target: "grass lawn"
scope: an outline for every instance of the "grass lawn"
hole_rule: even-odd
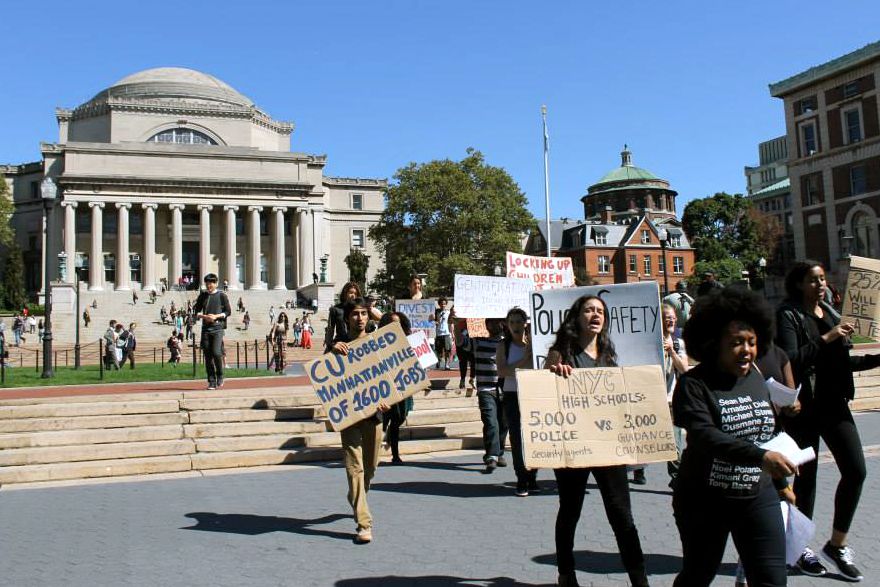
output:
[[[71,367],[60,367],[55,370],[55,377],[50,379],[42,379],[39,373],[32,367],[21,367],[5,368],[5,383],[2,387],[54,386],[61,385],[91,384],[200,379],[206,380],[206,372],[203,364],[197,365],[196,376],[193,377],[192,363],[182,363],[176,367],[166,364],[145,363],[136,366],[133,370],[128,367],[118,370],[105,371],[103,381],[100,377],[99,367],[95,365],[83,365],[80,370],[75,370]],[[225,379],[274,375],[274,371],[250,368],[246,369],[225,369]]]

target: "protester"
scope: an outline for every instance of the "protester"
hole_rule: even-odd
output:
[[[423,284],[421,278],[417,275],[412,275],[408,283],[408,288],[409,298],[413,300],[419,300],[423,299]]]
[[[722,289],[723,285],[715,279],[715,275],[713,271],[706,271],[703,275],[703,279],[698,287],[697,294],[698,297],[702,297],[709,294],[718,289]]]
[[[490,336],[473,339],[476,372],[476,386],[479,406],[483,427],[484,461],[486,473],[491,473],[499,466],[503,467],[507,465],[504,455],[507,432],[507,426],[503,410],[501,393],[498,387],[498,377],[496,359],[498,348],[502,341],[503,323],[502,319],[486,319],[486,325]]]
[[[795,474],[796,466],[780,453],[759,448],[776,434],[776,419],[763,377],[753,364],[758,357],[764,355],[772,339],[773,317],[770,308],[760,296],[744,288],[734,287],[710,294],[697,300],[690,320],[683,331],[689,354],[701,364],[680,376],[673,398],[674,423],[688,432],[688,443],[683,453],[673,498],[673,510],[682,541],[683,566],[674,583],[675,587],[708,587],[717,573],[730,534],[733,538],[741,558],[749,585],[773,587],[786,585],[784,526],[779,504],[780,496],[792,497],[784,477]]]
[[[203,351],[208,381],[208,390],[224,386],[223,338],[227,317],[233,312],[226,293],[218,290],[218,278],[216,274],[210,273],[204,276],[205,291],[201,292],[192,308],[196,318],[202,320],[201,337],[201,347]]]
[[[454,320],[453,332],[455,341],[456,353],[459,364],[460,378],[459,389],[466,389],[466,380],[468,372],[470,366],[470,377],[469,382],[472,388],[474,384],[475,368],[473,350],[470,334],[467,327],[467,319],[460,318]]]
[[[399,452],[399,430],[402,424],[406,421],[408,414],[414,406],[414,400],[411,396],[395,404],[384,414],[383,423],[383,429],[386,433],[386,439],[392,454],[392,463],[398,464],[403,462]],[[405,314],[398,312],[385,313],[378,324],[379,329],[394,322],[399,323],[405,335],[409,336],[411,332],[410,322]]]
[[[343,285],[339,295],[339,303],[330,308],[328,315],[327,326],[324,340],[325,352],[329,352],[335,341],[345,337],[347,330],[347,325],[344,316],[344,308],[346,303],[356,298],[362,298],[363,296],[360,286],[356,282],[350,281]],[[381,313],[374,308],[368,310],[368,322],[370,319],[377,320],[381,319]]]
[[[450,323],[451,311],[447,308],[448,300],[444,297],[440,297],[437,302],[438,307],[431,321],[435,322],[436,326],[434,347],[438,358],[438,369],[447,370],[451,369],[450,365],[452,350],[452,340],[449,323]]]
[[[861,581],[863,576],[854,563],[854,554],[847,542],[848,533],[857,508],[866,474],[866,468],[861,440],[849,406],[854,394],[853,372],[880,366],[880,355],[849,356],[852,343],[848,340],[854,329],[851,323],[841,321],[839,314],[824,300],[827,288],[824,267],[816,261],[796,262],[785,278],[786,300],[777,311],[778,343],[790,357],[795,382],[802,387],[800,393],[801,411],[796,416],[783,418],[784,428],[802,448],[810,446],[818,451],[820,437],[833,455],[841,476],[835,495],[833,525],[830,539],[821,550],[822,557],[834,565],[844,578],[851,581]],[[814,511],[817,470],[816,460],[803,465],[794,485],[798,508],[811,519]],[[826,569],[808,548],[797,563],[801,571],[812,576],[825,575]]]
[[[679,281],[676,285],[676,291],[671,293],[662,299],[663,303],[670,305],[675,310],[676,320],[676,329],[674,336],[681,337],[681,331],[689,318],[691,310],[695,300],[687,293],[687,283],[684,281]]]
[[[532,354],[531,341],[527,332],[528,315],[523,309],[516,307],[508,311],[506,319],[506,336],[503,343],[497,347],[496,360],[498,375],[501,382],[503,411],[509,434],[514,468],[517,480],[516,495],[523,497],[541,491],[537,481],[537,470],[529,470],[525,468],[521,432],[521,422],[518,398],[518,389],[516,377],[516,369],[532,369]]]
[[[667,395],[667,401],[671,411],[674,392],[679,376],[689,370],[689,363],[684,340],[678,336],[679,329],[677,323],[678,312],[672,304],[665,302],[661,305],[663,336],[664,358],[664,367]],[[677,459],[668,463],[667,468],[670,479],[669,486],[673,488],[680,464],[681,455],[685,445],[685,432],[681,427],[673,426],[673,433],[676,445]],[[639,484],[638,468],[633,482]],[[640,479],[646,481],[643,467]]]
[[[273,357],[270,366],[273,362],[275,366],[275,371],[279,373],[283,372],[285,365],[285,348],[287,335],[290,329],[287,315],[284,311],[278,315],[278,319],[270,330],[269,338],[273,345]]]
[[[116,329],[116,320],[111,319],[109,322],[109,326],[103,337],[104,349],[104,359],[105,369],[109,370],[112,368],[118,370],[120,367],[116,352],[116,344],[118,336]]]
[[[344,460],[349,489],[348,500],[353,509],[357,527],[355,541],[359,543],[367,543],[372,541],[372,518],[366,499],[372,479],[378,466],[381,446],[381,436],[379,429],[382,413],[387,412],[389,407],[383,400],[378,403],[378,411],[374,416],[360,420],[341,431],[341,441],[344,454]],[[331,352],[342,355],[348,355],[350,342],[367,336],[366,327],[370,315],[364,299],[359,296],[346,302],[343,316],[346,323],[346,328],[331,346]]]

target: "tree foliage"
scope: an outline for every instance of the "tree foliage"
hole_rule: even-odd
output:
[[[357,283],[361,286],[362,290],[366,282],[366,276],[369,265],[369,259],[362,249],[358,248],[352,248],[349,254],[344,260],[349,270],[349,280]]]
[[[682,219],[683,227],[696,251],[695,276],[712,269],[723,282],[739,279],[743,268],[755,268],[760,257],[769,258],[778,242],[778,234],[774,233],[772,226],[764,222],[754,209],[750,200],[740,194],[729,194],[721,192],[706,198],[693,200],[685,207]]]
[[[5,248],[4,278],[0,285],[0,295],[4,307],[8,309],[22,309],[27,302],[27,298],[24,285],[24,267],[22,253],[20,248],[14,241]]]
[[[387,295],[403,294],[410,275],[422,273],[427,274],[427,289],[432,295],[451,294],[456,273],[484,275],[492,275],[496,266],[504,267],[506,250],[521,252],[521,236],[535,225],[535,220],[526,208],[527,200],[517,184],[504,169],[486,164],[482,152],[468,148],[466,157],[462,161],[437,160],[421,164],[412,163],[398,170],[386,196],[386,208],[379,222],[368,233],[386,259],[386,269],[380,272],[371,287]]]
[[[14,206],[12,196],[10,193],[4,176],[0,175],[0,246],[5,247],[10,245],[14,240],[15,235],[13,227],[11,225],[11,221],[14,210]]]

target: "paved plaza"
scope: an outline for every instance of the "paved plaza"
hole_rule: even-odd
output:
[[[550,471],[539,474],[546,491],[523,499],[513,496],[513,469],[498,469],[493,475],[482,475],[479,452],[467,452],[414,460],[403,466],[382,465],[369,497],[375,520],[374,543],[360,547],[351,541],[354,526],[345,497],[345,472],[338,466],[317,466],[268,472],[57,487],[0,491],[0,584],[18,587],[34,586],[209,585],[215,586],[314,585],[344,587],[424,585],[552,585],[555,580],[553,526],[557,500]],[[670,586],[680,563],[680,543],[673,521],[664,465],[648,467],[648,485],[632,489],[634,509],[653,586]],[[596,487],[591,484],[578,530],[577,563],[581,585],[608,587],[628,585]],[[880,492],[876,490],[880,460],[874,456],[880,440],[880,412],[857,415],[868,455],[869,479],[851,536],[868,585],[880,585]],[[829,532],[833,489],[839,477],[833,464],[821,465],[816,515],[822,541]],[[789,584],[794,587],[843,585],[840,579],[791,576]],[[730,547],[715,585],[732,586],[735,554]]]

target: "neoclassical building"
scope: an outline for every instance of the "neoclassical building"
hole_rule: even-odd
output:
[[[370,256],[369,279],[380,269],[381,258],[367,237],[368,228],[377,222],[384,205],[385,180],[325,176],[326,156],[291,152],[292,123],[274,120],[247,97],[211,75],[183,68],[156,68],[129,75],[75,108],[55,110],[59,131],[58,142],[41,144],[42,162],[0,166],[0,171],[11,185],[16,208],[13,223],[24,252],[27,286],[33,291],[42,290],[44,247],[48,246],[52,259],[64,259],[70,267],[78,257],[84,268],[79,273],[91,291],[151,290],[191,277],[198,284],[205,273],[214,272],[234,290],[299,289],[321,276],[321,281],[341,283],[349,278],[344,260],[352,248],[361,248]],[[55,230],[45,231],[41,193],[45,183],[53,182],[58,194],[53,213]],[[52,281],[73,282],[74,273],[53,262],[48,271]]]

